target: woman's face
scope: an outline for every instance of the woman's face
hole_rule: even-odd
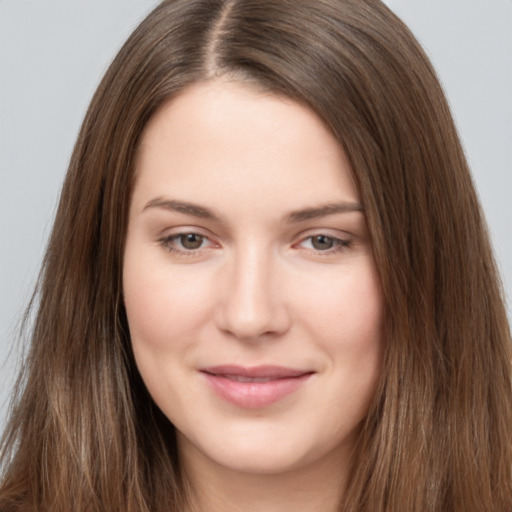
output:
[[[255,473],[276,473],[347,458],[374,394],[382,359],[382,296],[364,216],[346,157],[341,147],[315,114],[297,103],[232,82],[216,81],[191,87],[163,107],[150,122],[143,135],[136,167],[136,182],[130,211],[124,263],[124,296],[136,364],[153,399],[176,428],[181,455],[188,463]]]

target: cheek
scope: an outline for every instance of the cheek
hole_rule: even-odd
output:
[[[333,273],[328,280],[311,281],[305,286],[297,287],[294,291],[298,314],[298,318],[302,318],[308,325],[309,329],[316,331],[318,339],[323,339],[336,347],[344,346],[356,350],[364,348],[370,348],[374,345],[379,345],[382,333],[383,301],[379,278],[372,264],[368,263],[352,268],[348,268],[343,272]]]
[[[156,265],[152,262],[146,262],[136,257],[131,257],[127,254],[124,270],[124,299],[132,340],[134,345],[143,343],[156,349],[160,348],[164,350],[181,339],[185,334],[189,333],[197,327],[206,314],[208,287],[200,277],[193,278],[186,273],[173,272],[171,265]]]
[[[338,277],[332,277],[327,287],[312,287],[308,295],[303,294],[298,301],[305,305],[300,316],[310,336],[318,347],[328,356],[328,367],[338,388],[343,390],[343,395],[359,413],[365,413],[373,396],[380,375],[384,349],[383,330],[383,301],[379,278],[372,265],[365,265],[355,271],[340,273]]]
[[[181,278],[179,273],[169,271],[169,265],[156,265],[134,255],[127,253],[123,276],[124,299],[135,362],[149,393],[166,416],[173,422],[174,403],[180,405],[181,395],[175,391],[180,389],[182,374],[190,365],[187,354],[194,350],[199,338],[197,334],[201,327],[201,319],[206,317],[206,312],[199,306],[206,302],[197,299],[206,293],[200,280],[191,282],[187,279]]]

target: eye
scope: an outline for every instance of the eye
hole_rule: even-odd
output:
[[[211,241],[206,236],[193,232],[189,232],[185,233],[179,233],[168,236],[160,240],[161,245],[172,252],[184,253],[197,251],[211,245]]]
[[[203,244],[205,237],[196,233],[186,233],[188,234],[179,235],[177,238],[182,247],[187,250],[195,250],[200,248]]]
[[[317,250],[322,251],[332,249],[335,245],[335,240],[331,237],[323,235],[318,235],[311,237],[311,245]]]
[[[311,249],[319,253],[331,253],[341,251],[349,247],[350,245],[350,241],[323,234],[317,234],[303,239],[298,245],[300,248]]]

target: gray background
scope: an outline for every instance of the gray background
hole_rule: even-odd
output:
[[[0,0],[0,365],[0,430],[5,418],[6,403],[14,377],[19,348],[10,349],[24,308],[32,291],[53,217],[61,183],[79,126],[93,92],[112,57],[133,28],[158,1],[150,0]],[[388,5],[407,22],[426,49],[439,73],[453,110],[487,217],[509,300],[508,308],[511,319],[512,272],[512,0],[388,0]]]

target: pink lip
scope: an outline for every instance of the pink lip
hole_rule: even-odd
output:
[[[297,390],[305,383],[314,372],[270,365],[251,367],[243,367],[231,365],[203,368],[199,371],[205,376],[208,383],[216,394],[225,400],[239,407],[249,409],[255,409],[267,407],[283,399]]]

